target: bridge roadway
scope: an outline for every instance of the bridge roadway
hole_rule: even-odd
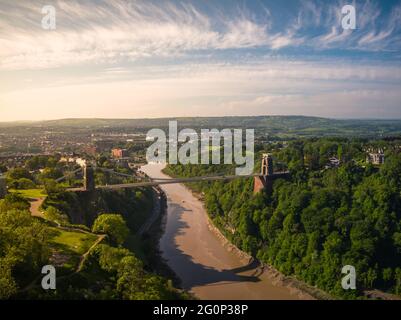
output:
[[[94,187],[97,189],[104,189],[108,190],[130,188],[145,187],[149,187],[167,184],[173,184],[194,182],[209,181],[221,181],[232,180],[240,178],[248,178],[253,177],[260,176],[260,174],[253,174],[251,175],[241,175],[219,176],[209,176],[199,177],[183,178],[161,179],[155,179],[151,181],[143,182],[138,182],[125,184],[105,185]],[[76,191],[84,191],[84,188],[68,188],[67,191],[75,192]]]

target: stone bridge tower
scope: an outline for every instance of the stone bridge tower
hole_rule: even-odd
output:
[[[261,166],[261,175],[259,176],[254,177],[254,194],[258,193],[263,190],[265,190],[269,193],[271,193],[273,188],[273,179],[274,175],[273,164],[273,159],[271,155],[269,154],[263,154],[263,156]]]
[[[87,164],[83,167],[84,175],[84,187],[85,191],[93,191],[95,190],[95,186],[94,171],[92,166],[88,163],[85,163]]]
[[[273,175],[273,159],[271,155],[269,154],[263,154],[263,156],[261,166],[261,176],[266,176]]]
[[[4,198],[7,193],[6,177],[4,175],[0,173],[0,198]]]

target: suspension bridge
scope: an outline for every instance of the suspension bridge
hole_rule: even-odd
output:
[[[162,185],[171,184],[196,182],[211,181],[225,181],[243,178],[254,178],[254,194],[264,189],[270,191],[272,190],[273,180],[277,178],[284,178],[288,175],[288,171],[280,172],[273,172],[273,159],[270,154],[264,154],[262,159],[261,172],[257,174],[245,175],[219,175],[183,178],[173,178],[165,179],[161,178],[153,179],[136,175],[133,175],[117,172],[111,169],[94,166],[87,164],[81,168],[77,169],[62,177],[56,180],[56,182],[60,182],[66,179],[73,174],[83,171],[83,187],[77,188],[67,188],[66,191],[74,192],[85,191],[89,192],[96,190],[113,190],[144,187],[154,187]],[[121,184],[101,185],[95,185],[94,170],[96,169],[123,177],[128,178],[132,178],[139,181]]]

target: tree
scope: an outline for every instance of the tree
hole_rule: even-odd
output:
[[[396,268],[395,271],[395,290],[396,294],[401,295],[401,268]]]
[[[29,179],[32,180],[33,178],[29,171],[27,169],[23,168],[14,168],[16,169],[9,170],[7,173],[7,178],[11,180],[17,180],[23,178]]]
[[[112,275],[112,278],[115,283],[115,289],[121,299],[140,300],[171,299],[178,298],[171,286],[166,280],[161,277],[153,275],[145,271],[142,261],[126,248],[117,248],[102,244],[96,248],[92,254],[97,257],[100,268]]]
[[[17,287],[16,283],[11,274],[11,270],[9,266],[7,266],[5,259],[0,258],[0,299],[2,300],[7,299],[17,292]]]
[[[102,269],[111,272],[116,272],[120,270],[122,265],[122,259],[133,254],[127,249],[123,248],[115,248],[108,245],[99,245],[97,249],[99,253],[99,264]],[[142,268],[142,265],[139,260],[135,260],[138,264],[135,268]]]
[[[48,262],[49,253],[47,245],[48,239],[48,232],[46,227],[36,219],[32,217],[28,211],[17,209],[16,202],[9,201],[17,199],[9,198],[2,202],[0,209],[0,299],[5,299],[13,296],[21,285],[21,278],[31,277],[38,272],[39,268]]]
[[[45,181],[49,179],[57,179],[62,177],[63,175],[62,171],[56,168],[50,168],[46,167],[42,172],[39,177],[40,181],[44,182]]]
[[[68,216],[64,214],[56,208],[52,206],[50,206],[45,210],[44,214],[45,218],[51,221],[53,221],[60,224],[65,224],[69,222]]]
[[[163,300],[173,298],[170,291],[165,280],[161,277],[145,273],[143,269],[142,264],[137,258],[132,255],[122,258],[118,272],[117,290],[121,295],[123,299],[136,300]]]
[[[46,193],[50,195],[53,194],[59,194],[65,191],[65,188],[59,184],[54,180],[50,179],[48,179],[44,181],[44,185]]]
[[[20,195],[15,193],[11,193],[6,195],[4,199],[0,202],[0,213],[5,212],[6,212],[13,209],[24,210],[29,210],[30,206],[30,205],[29,201]]]
[[[105,233],[114,241],[119,245],[123,244],[129,234],[129,230],[122,216],[118,214],[103,214],[98,216],[93,225],[92,231],[96,233]]]
[[[274,183],[273,193],[263,196],[252,196],[252,187],[245,180],[226,182],[201,182],[196,185],[197,190],[205,193],[206,207],[213,222],[231,241],[242,249],[256,255],[261,261],[271,264],[283,273],[297,275],[301,279],[339,297],[354,299],[362,295],[362,288],[379,288],[386,291],[401,294],[401,269],[399,263],[401,256],[401,153],[397,152],[400,142],[393,143],[393,147],[384,141],[378,143],[387,150],[385,164],[379,167],[365,164],[366,139],[313,138],[290,141],[285,148],[273,150],[269,146],[269,151],[279,160],[285,162],[290,172],[289,176],[286,180],[277,179]],[[199,176],[221,173],[228,174],[228,170],[222,166],[170,165],[167,171],[175,176]],[[358,289],[352,293],[344,291],[341,286],[341,266],[348,265],[355,266],[358,276]],[[323,169],[329,158],[336,155],[342,160],[338,168]]]
[[[8,171],[8,169],[6,165],[2,163],[0,163],[0,173],[4,173]]]
[[[25,178],[20,178],[22,179],[14,180],[14,181],[16,185],[15,186],[16,189],[24,190],[31,189],[35,188],[36,185],[35,184],[32,180]]]

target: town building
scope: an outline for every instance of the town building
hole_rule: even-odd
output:
[[[325,167],[326,169],[333,168],[338,168],[340,166],[341,162],[338,158],[334,157],[331,157]]]
[[[84,146],[82,149],[83,153],[84,153],[91,156],[96,156],[98,152],[98,150],[96,146],[92,145],[87,145],[89,146]]]
[[[384,164],[385,158],[384,152],[382,149],[378,149],[377,152],[374,152],[374,151],[370,149],[368,152],[366,160],[366,162],[376,165],[379,165]]]
[[[112,152],[112,157],[115,158],[121,158],[119,159],[123,158],[128,157],[128,153],[127,149],[115,148],[113,148],[111,154]]]
[[[86,160],[83,158],[75,156],[72,157],[64,156],[60,158],[59,162],[65,163],[68,164],[77,164],[82,167],[84,167],[86,164]]]

